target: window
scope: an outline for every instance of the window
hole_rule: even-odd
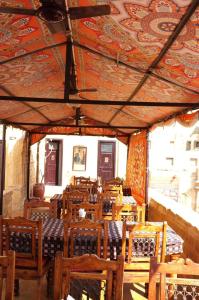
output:
[[[190,162],[191,167],[197,167],[197,159],[196,158],[192,158],[191,157]]]
[[[195,149],[199,150],[199,141],[194,141],[194,149]]]
[[[168,167],[172,167],[174,164],[174,158],[170,157],[167,157],[166,160],[166,166]]]
[[[187,151],[191,150],[191,141],[187,141],[186,144],[186,149]]]

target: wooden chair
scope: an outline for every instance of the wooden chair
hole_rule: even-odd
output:
[[[123,224],[122,245],[122,254],[125,258],[125,262],[124,269],[125,270],[124,277],[124,282],[127,283],[133,282],[134,283],[139,282],[143,282],[147,283],[149,281],[150,259],[152,257],[158,257],[159,261],[164,262],[166,249],[166,231],[167,223],[165,222],[156,224],[147,222],[146,223],[128,224],[124,222]]]
[[[82,256],[71,258],[64,258],[61,253],[57,253],[55,260],[55,265],[54,288],[54,300],[64,299],[73,292],[72,289],[72,284],[75,279],[75,287],[78,293],[80,293],[86,289],[87,295],[87,300],[89,297],[89,293],[97,293],[99,286],[99,295],[101,291],[101,297],[97,294],[98,297],[92,297],[92,299],[120,300],[122,300],[123,288],[123,272],[124,260],[122,256],[119,256],[117,261],[110,261],[101,259],[95,255],[91,255],[87,254]],[[105,284],[103,283],[106,282],[105,297],[104,292],[100,287]],[[81,284],[82,289],[77,286],[77,282]],[[87,284],[88,290],[85,284],[84,285],[85,279]],[[74,299],[82,299],[81,294],[81,296]],[[96,285],[99,280],[101,284]],[[83,281],[83,284],[80,283]],[[90,284],[87,283],[90,281]]]
[[[42,255],[42,220],[34,221],[26,219],[22,217],[17,217],[13,219],[2,218],[2,215],[0,218],[0,244],[3,248],[6,255],[9,250],[15,250],[16,255],[15,270],[15,279],[19,279],[30,280],[36,279],[38,282],[38,295],[34,298],[41,299],[41,294],[42,280],[44,276],[47,272],[50,266],[48,260],[44,259]]]
[[[85,218],[88,219],[95,221],[103,219],[102,218],[102,204],[100,203],[94,203],[96,204],[89,203],[85,203],[77,204],[69,203],[68,208],[67,215],[66,213],[65,219],[72,221],[77,221],[81,219],[79,215],[79,210],[82,209],[86,212],[86,214]]]
[[[145,222],[145,204],[141,205],[143,206],[128,204],[124,204],[118,205],[117,203],[113,203],[112,212],[113,220],[128,221],[141,222]]]
[[[57,202],[55,201],[52,203],[44,201],[32,200],[30,201],[25,201],[24,204],[24,217],[28,219],[35,219],[33,220],[41,219],[43,220],[47,218],[56,218],[57,214]]]
[[[69,192],[63,192],[62,203],[62,212],[63,216],[67,213],[69,206],[69,204],[81,204],[89,201],[89,193],[87,192],[82,192],[78,190],[73,190]]]
[[[101,222],[103,223],[95,222],[88,220],[83,220],[79,222],[70,222],[64,221],[64,256],[71,257],[88,253],[96,254],[100,257],[107,257],[108,233],[108,225],[107,221]]]
[[[199,264],[194,263],[189,259],[184,260],[182,259],[169,263],[158,263],[156,258],[151,258],[150,268],[149,283],[149,289],[148,300],[155,300],[162,299],[160,300],[171,299],[199,299]]]
[[[119,196],[117,192],[111,191],[105,191],[107,192],[99,193],[97,195],[97,202],[101,202],[102,204],[102,215],[103,219],[111,220],[113,219],[112,214],[112,209],[113,203],[117,202],[121,202],[118,199]]]
[[[0,258],[0,300],[4,298],[2,298],[3,288],[3,280],[5,277],[5,287],[4,292],[5,290],[5,295],[4,299],[7,300],[13,300],[14,298],[14,289],[15,269],[15,252],[10,250],[7,254],[6,256],[1,255]]]

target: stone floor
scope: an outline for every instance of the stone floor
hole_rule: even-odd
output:
[[[36,281],[30,281],[20,280],[20,296],[15,297],[14,299],[17,300],[33,300],[37,299],[36,293],[37,291]],[[144,296],[145,289],[143,284],[137,284],[133,286],[134,285],[129,284],[125,284],[124,287],[124,295],[123,300],[144,300],[148,299]],[[46,295],[46,282],[44,282],[42,292],[42,300],[48,300],[46,299],[52,300],[53,298],[52,296],[48,297]]]

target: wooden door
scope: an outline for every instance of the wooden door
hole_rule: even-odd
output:
[[[105,180],[109,180],[113,178],[114,178],[115,172],[115,142],[99,141],[98,144],[98,176],[102,178],[103,182]]]
[[[59,151],[60,145],[59,141],[52,140],[54,141],[47,140],[46,145],[46,152],[45,156],[46,160],[45,165],[45,184],[50,185],[58,185],[59,171]]]

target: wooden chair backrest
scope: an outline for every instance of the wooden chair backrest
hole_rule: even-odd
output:
[[[44,219],[49,217],[56,218],[57,212],[56,206],[57,202],[55,201],[52,202],[52,203],[44,201],[32,200],[30,201],[25,201],[24,204],[24,217],[28,219],[40,219],[38,218]]]
[[[76,251],[81,251],[81,253],[85,254],[87,250],[87,249],[85,250],[85,246],[82,245],[82,249],[81,246],[81,237],[83,244],[86,239],[88,240],[92,238],[93,237],[97,238],[96,239],[94,243],[96,242],[96,248],[93,244],[93,248],[89,250],[92,254],[93,249],[95,248],[96,250],[96,254],[100,257],[102,257],[106,258],[107,256],[108,234],[108,225],[107,221],[101,222],[103,223],[95,222],[94,222],[90,220],[83,220],[79,222],[72,222],[64,221],[64,256],[69,257],[77,256],[75,252]],[[75,249],[75,244],[77,241],[78,238],[80,243],[79,247]]]
[[[5,300],[13,300],[14,298],[14,288],[15,270],[15,252],[10,250],[7,254],[6,256],[0,256],[0,299],[2,299],[3,285],[3,278],[5,278]]]
[[[160,300],[171,299],[199,299],[199,264],[194,263],[189,259],[184,260],[182,259],[169,263],[158,263],[156,258],[151,258],[149,278],[149,289],[148,300],[155,300],[162,299]],[[159,287],[157,290],[157,284],[158,283]]]
[[[82,192],[78,190],[72,190],[69,192],[63,192],[62,203],[63,214],[66,214],[69,206],[69,204],[79,204],[90,201],[89,200],[89,193],[87,192]]]
[[[136,268],[136,262],[138,262],[138,266],[139,268],[139,263],[146,262],[146,261],[150,262],[150,257],[152,256],[156,257],[160,257],[160,261],[163,262],[165,258],[166,246],[166,231],[167,223],[165,222],[156,224],[147,222],[146,223],[128,224],[125,222],[123,223],[122,246],[122,254],[125,258],[126,264],[127,262],[126,268]],[[134,249],[134,245],[135,239],[143,239],[143,243],[138,240],[137,244],[139,249]],[[148,269],[149,269],[149,263],[142,267]],[[137,254],[133,255],[133,249]],[[151,241],[155,245],[152,247]],[[127,235],[128,237],[128,246],[127,243]],[[161,241],[162,238],[162,243]],[[132,262],[132,267],[131,265]]]
[[[142,205],[142,206],[130,204],[121,204],[113,203],[112,210],[112,214],[113,220],[127,221],[142,222],[142,223],[145,222],[145,204]]]
[[[123,195],[123,190],[122,185],[117,185],[105,184],[103,188],[104,191],[114,191],[121,195]]]
[[[105,181],[105,185],[111,185],[118,186],[123,185],[123,181],[119,179],[113,178],[113,179]]]
[[[66,258],[62,257],[61,253],[58,253],[55,259],[55,265],[54,288],[54,300],[63,299],[69,295],[70,291],[70,284],[72,279],[85,280],[83,279],[90,280],[88,279],[95,280],[106,281],[106,300],[122,300],[123,288],[123,274],[124,260],[122,256],[119,256],[117,261],[110,261],[101,259],[95,255],[91,255],[87,254],[82,256],[71,258]]]
[[[7,254],[9,250],[14,250],[16,255],[16,264],[15,262],[16,267],[27,268],[33,268],[37,270],[38,274],[42,274],[42,220],[40,219],[36,221],[29,220],[22,217],[10,218],[4,218],[0,215],[0,238],[1,252],[2,250],[2,246],[6,254]],[[19,242],[12,242],[13,239],[19,239]]]
[[[79,215],[79,211],[80,209],[84,209],[86,211],[86,215],[85,217],[86,219],[90,219],[94,221],[101,220],[102,218],[102,204],[100,203],[94,203],[96,204],[89,203],[85,203],[77,204],[69,203],[66,218],[71,221],[77,221],[80,219]]]
[[[79,176],[78,178],[78,176],[74,176],[74,185],[78,185],[87,180],[90,180],[90,176],[88,177]]]
[[[108,201],[112,203],[117,201],[118,195],[118,193],[114,191],[106,191],[102,193],[98,193],[97,196],[97,198],[101,200],[102,202],[106,202]]]

